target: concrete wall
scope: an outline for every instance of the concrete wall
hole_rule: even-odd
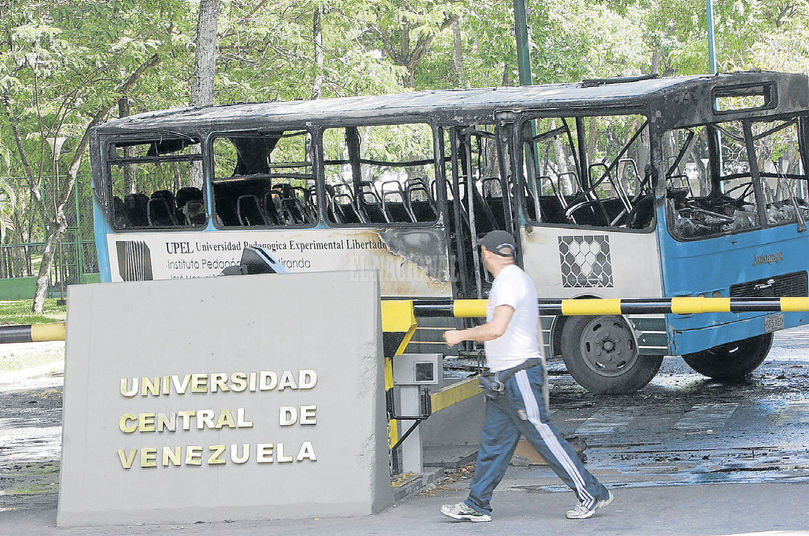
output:
[[[69,287],[62,461],[57,522],[59,526],[366,515],[391,504],[387,450],[378,284],[375,273],[331,273],[239,276],[206,279],[82,285]],[[308,424],[281,425],[280,412],[282,407],[316,406],[305,411]],[[250,391],[250,372],[273,371],[277,380],[272,389],[261,390],[259,374],[255,392]],[[302,369],[316,372],[318,382],[310,389],[296,389]],[[159,378],[158,394],[142,393],[143,377]],[[175,431],[157,431],[161,414],[175,417]],[[179,411],[211,411],[188,418],[190,430],[184,430]],[[248,445],[248,460],[240,464],[244,446]],[[140,380],[139,390],[132,396],[135,377]],[[181,457],[179,466],[173,457],[178,446]],[[266,445],[273,444],[272,458]]]

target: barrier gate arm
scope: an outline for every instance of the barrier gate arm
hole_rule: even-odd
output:
[[[23,325],[10,325],[0,326],[0,344],[11,343],[44,342],[53,341],[65,341],[66,326],[66,322],[55,322],[53,323],[46,323]]]
[[[725,312],[730,313],[753,312],[809,312],[809,297],[792,297],[770,298],[746,297],[716,298],[698,297],[675,297],[671,298],[636,299],[538,299],[538,315],[588,316],[634,314],[693,314]],[[486,300],[478,299],[464,300],[417,300],[413,302],[414,312],[417,317],[436,317],[481,318],[486,316]]]
[[[809,297],[758,298],[754,297],[709,298],[704,297],[676,297],[670,298],[635,299],[548,299],[538,300],[538,315],[586,316],[636,314],[697,314],[713,312],[739,313],[744,312],[809,312]],[[486,316],[486,300],[481,299],[459,300],[424,299],[420,300],[382,300],[382,319],[387,358],[401,354],[415,331],[418,317],[482,318]],[[65,322],[22,325],[0,325],[0,344],[65,340]],[[387,344],[393,345],[391,352],[387,351]]]

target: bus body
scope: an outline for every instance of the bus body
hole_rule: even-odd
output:
[[[93,130],[91,141],[96,236],[102,280],[113,281],[215,276],[238,261],[246,245],[267,247],[289,271],[378,270],[383,296],[397,298],[485,298],[491,283],[475,246],[477,237],[494,228],[511,231],[520,242],[518,261],[535,281],[540,298],[650,298],[668,296],[794,296],[807,295],[806,244],[809,95],[806,76],[759,72],[708,76],[593,80],[575,84],[421,92],[398,95],[232,105],[147,113],[107,122]],[[574,379],[594,392],[627,392],[651,381],[665,355],[682,355],[695,370],[716,378],[736,378],[753,370],[766,357],[773,331],[806,323],[805,313],[724,315],[720,314],[607,317],[540,317],[546,356],[562,356]],[[438,348],[442,324],[425,325],[412,344]]]

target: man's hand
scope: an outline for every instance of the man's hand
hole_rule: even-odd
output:
[[[463,341],[464,339],[459,330],[448,330],[443,333],[443,337],[449,348]]]

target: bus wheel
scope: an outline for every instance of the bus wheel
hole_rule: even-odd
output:
[[[709,349],[690,354],[686,354],[682,356],[685,361],[692,369],[701,374],[719,380],[737,380],[743,378],[757,368],[765,359],[771,347],[773,339],[773,333],[768,333],[739,341],[719,345]]]
[[[650,382],[660,368],[663,357],[639,355],[633,331],[622,316],[576,316],[568,319],[562,330],[561,351],[568,371],[578,383],[593,393],[624,393],[636,391]]]

